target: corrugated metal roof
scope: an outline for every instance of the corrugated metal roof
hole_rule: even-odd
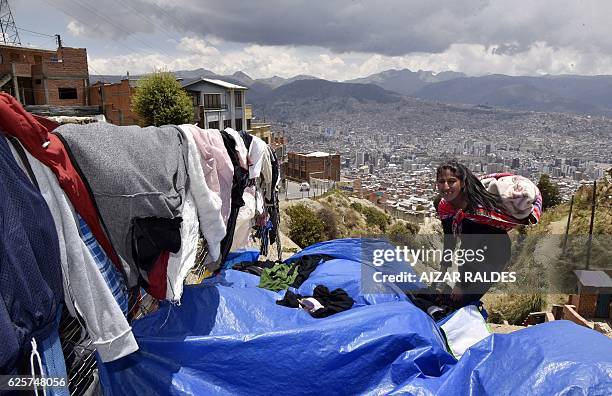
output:
[[[249,88],[242,86],[238,85],[221,80],[215,79],[202,78],[198,78],[184,83],[182,86],[185,87],[189,86],[202,81],[205,82],[216,85],[226,88],[231,89],[241,89],[246,90]]]
[[[580,283],[584,286],[598,288],[612,288],[612,281],[608,275],[604,271],[584,270],[574,270],[574,274],[575,273]]]

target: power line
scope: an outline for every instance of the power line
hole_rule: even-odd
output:
[[[55,38],[56,37],[55,35],[51,35],[43,33],[37,32],[22,28],[18,27],[16,27],[16,29],[22,31],[38,35],[42,36]]]
[[[88,23],[83,21],[82,19],[73,12],[65,9],[61,9],[62,12],[80,22],[84,24],[84,25],[88,25]],[[121,46],[129,50],[130,51],[137,53],[139,51],[124,43],[117,42],[116,44]],[[53,7],[60,9],[60,8],[57,3],[54,2],[54,0],[42,0],[44,1]],[[128,34],[130,33],[129,31]]]

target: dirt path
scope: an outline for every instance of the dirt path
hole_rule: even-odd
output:
[[[563,238],[567,221],[567,216],[564,216],[563,218],[548,225],[546,234],[539,237],[540,238],[534,250],[534,259],[541,267],[545,271],[549,285],[554,284],[557,273],[553,270],[556,266],[558,260],[561,255]]]

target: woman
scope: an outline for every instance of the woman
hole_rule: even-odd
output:
[[[511,242],[507,232],[512,226],[493,220],[486,214],[500,212],[496,196],[487,191],[477,177],[465,166],[455,161],[451,161],[442,165],[437,168],[436,177],[437,188],[440,195],[436,208],[441,219],[444,232],[443,258],[441,264],[441,271],[446,272],[452,263],[451,257],[456,257],[460,276],[453,289],[450,298],[450,304],[457,308],[479,300],[493,284],[490,274],[503,271],[509,262],[511,254]],[[461,240],[461,249],[455,250],[457,239]]]

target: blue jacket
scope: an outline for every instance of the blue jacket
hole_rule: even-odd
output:
[[[54,327],[57,310],[63,298],[63,289],[58,238],[51,213],[43,198],[18,165],[14,158],[4,135],[0,131],[0,322],[0,374],[6,374],[12,371],[18,359],[30,349],[30,341],[32,337],[42,341]]]

